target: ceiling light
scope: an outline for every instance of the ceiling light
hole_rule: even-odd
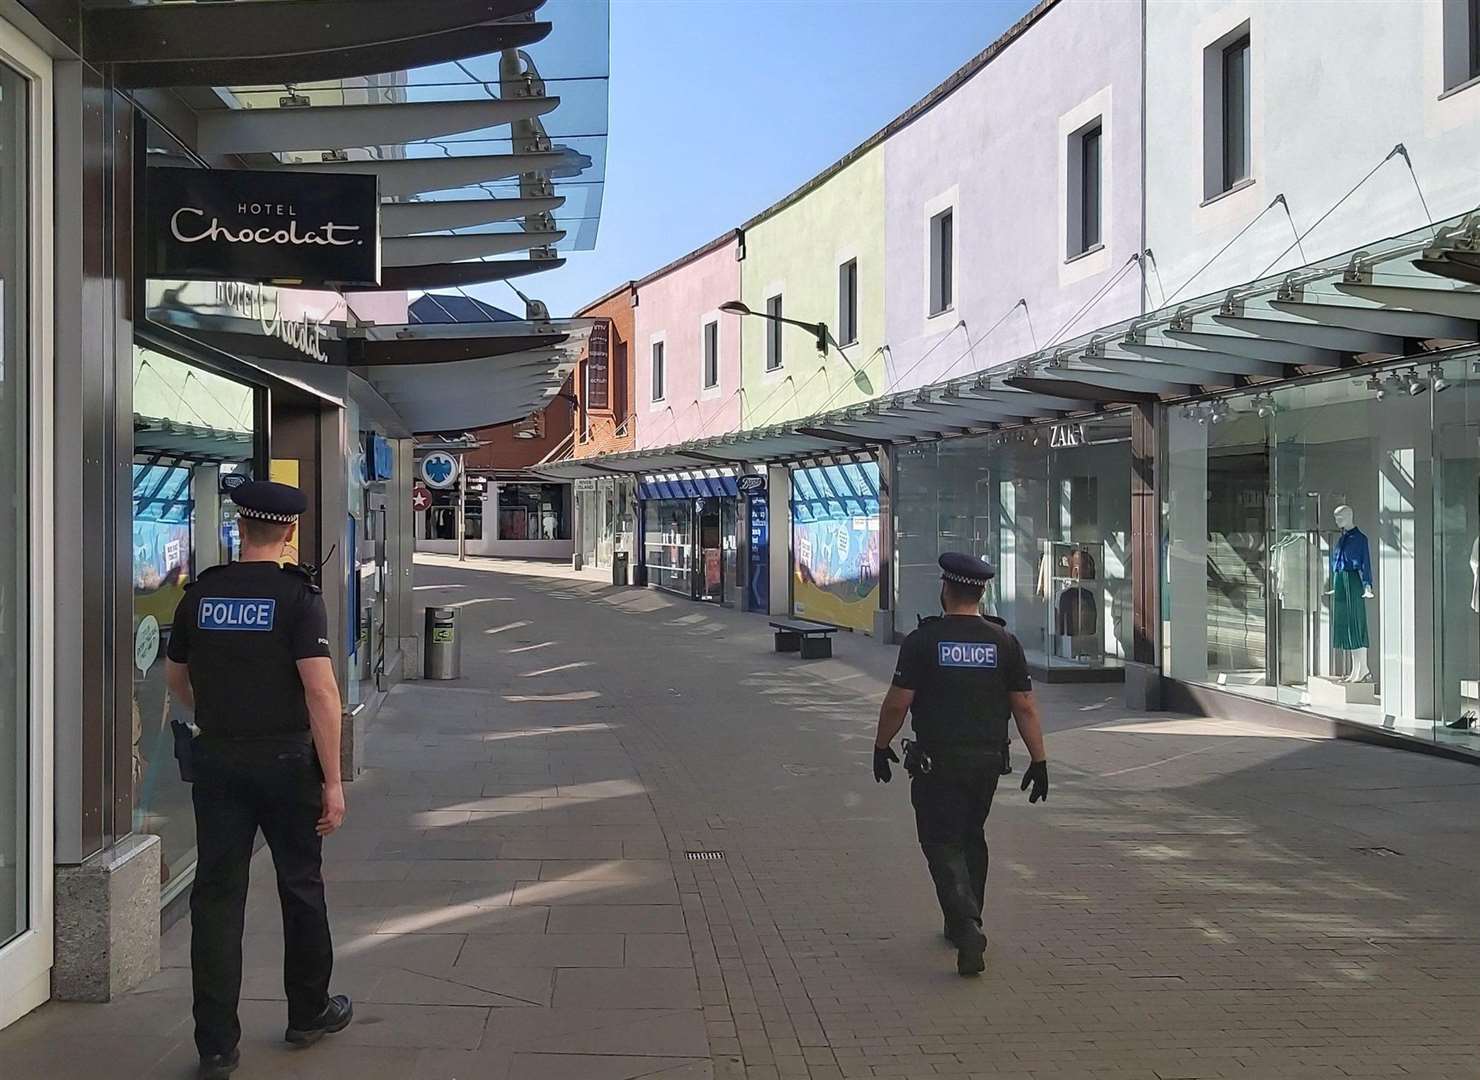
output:
[[[1435,364],[1430,370],[1430,374],[1431,388],[1435,394],[1441,393],[1448,389],[1451,385],[1448,380],[1444,378],[1443,371],[1441,365]]]
[[[1409,395],[1415,397],[1427,392],[1429,386],[1427,382],[1419,376],[1417,370],[1414,369],[1408,373],[1406,380],[1406,388]]]
[[[1256,413],[1260,418],[1267,419],[1277,414],[1279,410],[1271,394],[1267,392],[1260,395],[1256,395],[1254,399]]]
[[[1364,385],[1369,391],[1373,392],[1378,400],[1383,400],[1386,396],[1386,389],[1381,379],[1375,375],[1371,375]]]

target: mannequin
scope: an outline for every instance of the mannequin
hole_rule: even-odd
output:
[[[1349,506],[1340,505],[1333,512],[1336,524],[1342,531],[1331,551],[1330,569],[1332,606],[1331,643],[1333,649],[1350,653],[1348,670],[1343,682],[1369,682],[1372,678],[1367,658],[1369,639],[1365,600],[1374,597],[1369,540],[1355,524],[1355,514]]]

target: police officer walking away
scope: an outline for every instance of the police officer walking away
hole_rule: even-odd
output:
[[[988,859],[984,828],[1000,775],[1007,769],[1008,717],[1012,715],[1032,760],[1021,783],[1032,804],[1048,797],[1048,777],[1043,735],[1022,648],[1014,635],[978,614],[984,586],[996,573],[986,561],[959,552],[941,555],[943,617],[925,619],[903,642],[892,684],[881,707],[874,751],[874,776],[879,783],[891,781],[890,761],[900,762],[889,744],[912,712],[915,743],[904,742],[917,830],[945,920],[945,934],[958,949],[957,970],[963,976],[976,976],[984,969],[986,940],[981,927]]]
[[[202,1080],[225,1078],[239,1065],[238,1005],[242,973],[242,939],[250,860],[257,830],[261,828],[275,865],[284,929],[284,985],[288,1007],[287,1042],[305,1046],[350,1024],[353,1009],[348,996],[328,994],[333,955],[321,870],[321,839],[339,828],[346,812],[340,772],[340,695],[330,657],[326,611],[318,589],[305,569],[277,564],[307,501],[298,489],[272,482],[251,482],[235,490],[242,544],[240,561],[202,571],[176,609],[167,657],[167,680],[174,698],[192,711],[198,734],[189,747],[199,859],[190,899],[195,1032]]]

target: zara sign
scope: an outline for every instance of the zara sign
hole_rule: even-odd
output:
[[[377,177],[368,175],[150,167],[146,174],[148,276],[157,278],[290,284],[306,287],[377,286],[380,278],[379,194]]]

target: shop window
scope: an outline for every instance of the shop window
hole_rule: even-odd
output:
[[[1164,429],[1163,669],[1177,679],[1480,751],[1480,455],[1480,379],[1465,360],[1329,378],[1174,408]]]
[[[842,264],[839,268],[839,290],[838,338],[841,345],[848,345],[856,343],[858,338],[858,263],[855,257]]]
[[[234,504],[224,494],[223,476],[250,473],[260,434],[253,428],[259,390],[154,350],[134,346],[134,454],[132,475],[133,613],[136,668],[133,673],[131,770],[134,790],[134,831],[159,835],[162,847],[162,895],[167,900],[184,884],[195,861],[194,820],[189,787],[182,779],[176,750],[188,746],[193,716],[169,696],[163,669],[174,614],[187,585],[206,568],[236,559],[241,548]]]
[[[1067,256],[1073,258],[1099,248],[1101,244],[1102,192],[1102,121],[1097,117],[1093,122],[1070,136],[1067,159],[1069,175],[1067,189],[1070,194],[1066,232],[1068,241]]]
[[[536,484],[510,483],[500,485],[498,491],[498,540],[564,541],[572,539],[568,514],[569,488],[559,484]]]
[[[908,631],[920,617],[940,614],[938,556],[950,550],[986,557],[998,570],[983,598],[983,611],[1005,619],[1033,665],[1050,669],[1079,670],[1120,666],[1129,651],[1132,628],[1128,546],[1130,522],[1130,419],[1123,412],[1085,423],[1066,423],[1040,431],[1022,431],[944,441],[900,450],[896,467],[898,597],[896,630]]]
[[[1211,198],[1240,186],[1252,177],[1252,78],[1249,24],[1245,24],[1204,49],[1204,197]]]
[[[719,385],[719,325],[716,320],[705,323],[703,331],[703,388],[712,389]]]
[[[1480,0],[1443,0],[1443,82],[1446,90],[1453,90],[1480,78]]]
[[[935,316],[951,309],[954,303],[954,276],[955,266],[954,243],[954,220],[953,209],[947,209],[931,217],[929,224],[929,315]]]
[[[766,299],[766,312],[769,317],[766,322],[766,371],[780,370],[783,364],[783,351],[782,324],[779,320],[783,317],[783,298],[779,294]]]
[[[662,401],[666,394],[665,345],[664,342],[653,342],[651,349],[651,373],[652,401],[657,402]]]
[[[0,444],[8,448],[0,468],[0,505],[6,508],[5,529],[0,534],[0,682],[0,808],[0,946],[29,926],[30,787],[36,760],[29,738],[29,587],[27,470],[31,456],[24,451],[29,439],[28,386],[32,339],[27,321],[30,253],[27,238],[31,218],[26,179],[29,170],[31,141],[27,120],[28,84],[19,74],[0,62]]]

